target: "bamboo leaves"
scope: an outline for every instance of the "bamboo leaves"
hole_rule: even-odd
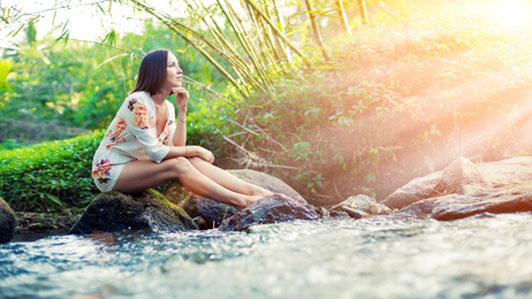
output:
[[[290,30],[299,34],[290,37],[285,31],[285,21],[281,15],[278,0],[265,1],[243,0],[238,1],[218,0],[213,1],[193,0],[182,0],[186,3],[188,15],[197,23],[192,25],[150,6],[146,0],[130,0],[133,6],[151,15],[167,26],[179,37],[183,39],[199,52],[218,70],[230,81],[245,99],[252,91],[258,91],[271,96],[273,89],[273,81],[276,75],[280,73],[288,76],[293,70],[293,55],[297,56],[306,67],[311,68],[310,62],[301,50],[307,45],[305,41],[308,35],[302,28],[306,27],[303,19],[298,28]],[[304,0],[307,10],[302,13],[307,15],[317,44],[321,50],[324,60],[329,61],[325,43],[322,38],[317,20],[318,17],[337,10],[340,21],[346,31],[350,32],[348,20],[341,0],[336,0],[332,7],[319,10],[314,9],[310,0]],[[290,39],[297,39],[297,43]]]

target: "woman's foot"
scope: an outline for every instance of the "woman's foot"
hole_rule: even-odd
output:
[[[235,205],[234,207],[239,210],[243,210],[250,207],[256,203],[258,201],[264,197],[265,196],[259,195],[254,195],[248,196],[250,195],[243,195],[241,199],[239,205]]]
[[[259,196],[264,197],[269,196],[273,194],[274,193],[264,188],[258,186],[252,190],[251,195],[254,196]]]

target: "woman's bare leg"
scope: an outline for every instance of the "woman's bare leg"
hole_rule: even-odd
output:
[[[246,195],[229,190],[218,184],[198,171],[186,158],[178,157],[179,158],[169,159],[164,161],[159,164],[149,160],[138,160],[127,163],[124,167],[113,189],[114,191],[127,192],[125,193],[139,192],[158,185],[170,180],[179,179],[185,188],[198,195],[208,197],[223,203],[231,205],[238,209],[242,209],[248,207],[262,197],[260,196]]]
[[[192,165],[200,172],[204,175],[225,188],[235,192],[248,195],[252,195],[267,196],[273,193],[261,187],[247,182],[241,179],[234,176],[228,172],[213,165],[207,162],[200,158],[195,157],[189,159]]]

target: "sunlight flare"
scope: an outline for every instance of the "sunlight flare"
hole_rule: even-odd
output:
[[[528,3],[522,0],[501,0],[494,8],[495,18],[501,25],[514,27],[523,26],[529,23],[531,12],[532,6]]]

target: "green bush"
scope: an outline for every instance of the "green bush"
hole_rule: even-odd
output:
[[[4,198],[15,210],[50,212],[73,207],[83,208],[91,200],[95,193],[99,192],[96,188],[90,176],[92,157],[103,135],[103,131],[66,140],[47,142],[19,149],[0,151],[0,197]]]
[[[94,184],[91,177],[91,165],[93,156],[104,134],[104,130],[95,133],[64,140],[45,142],[27,147],[8,150],[0,150],[0,197],[4,198],[15,210],[46,212],[57,212],[64,208],[84,208],[99,191]],[[231,107],[222,101],[210,103],[202,101],[198,104],[198,110],[189,114],[188,119],[188,144],[193,145],[198,144],[210,149],[217,156],[228,156],[232,149],[223,145],[221,135],[226,133],[226,113]]]

